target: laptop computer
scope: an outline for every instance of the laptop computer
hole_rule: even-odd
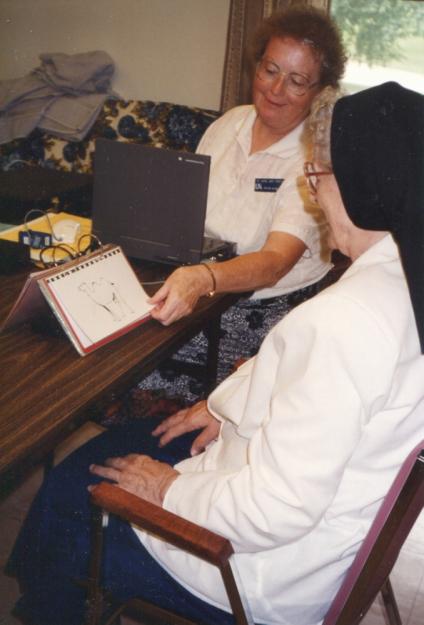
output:
[[[204,238],[204,234],[210,163],[208,156],[104,139],[97,139],[95,149],[92,230],[102,243],[114,243],[120,245],[128,257],[172,264],[195,264],[211,257],[220,260],[234,256],[235,245],[214,239]]]

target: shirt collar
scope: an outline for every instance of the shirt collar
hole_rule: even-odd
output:
[[[265,149],[257,153],[260,154],[271,154],[285,158],[291,156],[293,152],[298,150],[300,139],[304,129],[304,121],[297,126],[287,135]],[[250,149],[251,145],[252,129],[257,116],[254,105],[251,105],[246,117],[240,121],[237,128],[237,140],[246,156],[249,156]]]
[[[356,259],[341,277],[340,279],[343,279],[355,273],[362,268],[389,261],[399,259],[399,252],[398,247],[390,233],[389,233],[373,245]]]

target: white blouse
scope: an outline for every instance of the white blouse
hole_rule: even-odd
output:
[[[302,240],[308,248],[296,266],[274,286],[256,292],[254,297],[266,298],[294,291],[317,281],[326,274],[330,267],[328,250],[325,243],[325,222],[322,212],[310,200],[303,172],[303,164],[306,159],[304,147],[302,143],[303,123],[288,135],[266,149],[250,155],[252,129],[256,116],[254,107],[249,105],[234,108],[216,121],[208,128],[196,152],[211,155],[211,167],[205,233],[209,236],[237,242],[237,253],[242,254],[259,250],[264,244],[271,231],[286,232]]]

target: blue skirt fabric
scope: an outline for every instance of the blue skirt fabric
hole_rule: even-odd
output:
[[[91,440],[68,457],[49,474],[35,499],[9,559],[6,572],[19,580],[22,595],[16,606],[16,614],[30,625],[81,625],[83,622],[86,594],[74,581],[87,579],[90,548],[90,524],[91,508],[87,486],[102,480],[88,472],[91,463],[103,464],[106,458],[134,453],[143,453],[172,465],[187,457],[196,432],[182,436],[163,448],[158,448],[157,441],[150,433],[159,421],[155,418],[138,420],[126,425],[114,427]],[[138,539],[129,524],[111,515],[108,526],[105,530],[102,570],[102,586],[112,592],[112,596],[121,602],[135,596],[174,611],[203,625],[233,625],[233,616],[195,597],[174,580],[148,553]]]
[[[291,309],[315,295],[322,288],[323,280],[291,293],[268,299],[242,299],[222,314],[221,321],[217,379],[217,383],[222,382],[232,371],[237,360],[250,358],[256,354],[264,338],[276,323],[282,319]],[[201,368],[198,376],[185,374],[183,367],[179,368],[179,363],[206,366],[207,342],[205,335],[201,332],[179,350],[171,361],[165,361],[155,371],[140,382],[138,388],[142,390],[163,390],[168,397],[184,397],[187,403],[193,403],[203,396],[205,387]]]

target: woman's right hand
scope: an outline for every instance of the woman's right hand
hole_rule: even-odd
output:
[[[194,456],[202,452],[209,443],[216,439],[220,431],[221,423],[208,411],[206,399],[188,408],[179,411],[173,415],[167,418],[158,426],[153,430],[152,435],[159,437],[159,446],[161,447],[165,445],[175,438],[187,432],[190,432],[202,428],[202,432],[197,436],[192,445],[191,450],[191,455]]]
[[[164,325],[168,325],[192,312],[199,298],[209,292],[212,287],[211,282],[211,278],[207,270],[201,265],[194,265],[189,267],[181,267],[175,270],[167,279],[160,289],[150,298],[149,303],[154,304],[155,308],[151,312],[151,316],[155,319],[159,321]]]

